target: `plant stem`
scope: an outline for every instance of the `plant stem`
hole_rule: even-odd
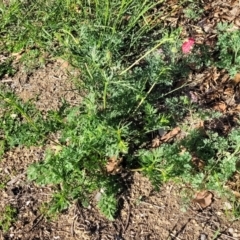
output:
[[[168,41],[171,42],[174,40],[171,38],[166,38],[162,40],[157,44],[157,45],[148,51],[142,56],[138,59],[131,65],[120,73],[120,75],[122,75],[132,68],[134,66],[139,63],[140,59],[141,60],[151,53],[155,50],[160,46],[166,42]]]
[[[148,91],[144,98],[143,97],[134,111],[133,113],[135,114],[136,112],[142,104],[144,101],[148,96],[155,86],[156,84],[155,82]]]
[[[107,93],[108,81],[106,81],[104,85],[104,89],[103,100],[103,109],[106,109],[106,97]]]

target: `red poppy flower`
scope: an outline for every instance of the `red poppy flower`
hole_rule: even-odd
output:
[[[182,51],[184,54],[188,54],[191,50],[193,48],[195,41],[193,38],[190,38],[186,40],[182,45]]]

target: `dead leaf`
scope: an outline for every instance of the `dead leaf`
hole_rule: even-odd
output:
[[[228,87],[228,89],[227,87],[224,91],[224,95],[232,97],[234,93],[234,92],[233,88]]]
[[[195,166],[197,170],[203,170],[204,166],[205,166],[205,162],[199,158],[195,156],[193,156],[191,160],[194,166],[194,168]]]
[[[199,97],[197,93],[192,91],[189,91],[190,98],[191,102],[196,103],[198,103],[199,99]]]
[[[219,102],[214,105],[216,106],[213,106],[213,109],[221,112],[225,112],[227,108],[227,105],[223,102]]]
[[[213,201],[213,197],[214,197],[213,193],[209,191],[201,191],[196,194],[194,200],[193,198],[193,202],[194,202],[200,205],[200,207],[204,209],[205,208],[211,205]]]
[[[162,137],[161,138],[160,140],[166,142],[173,138],[174,137],[178,134],[179,134],[181,130],[180,127],[177,127],[175,128],[166,134]]]
[[[235,25],[239,27],[240,27],[240,21],[237,17],[234,22]]]
[[[236,105],[234,109],[233,110],[233,111],[238,112],[240,111],[240,104]]]
[[[204,122],[205,121],[201,120],[196,124],[196,128],[197,128],[199,129],[204,128]]]
[[[22,50],[21,51],[16,53],[13,53],[10,55],[14,58],[15,62],[18,62],[21,58],[23,54],[23,53],[26,51]]]
[[[154,148],[156,148],[160,146],[162,142],[161,141],[159,137],[155,137],[152,141],[151,147]]]
[[[113,156],[109,158],[107,164],[106,163],[106,168],[107,172],[112,174],[116,173],[120,171],[122,167],[120,164],[122,162],[122,158],[118,158],[115,156]]]
[[[237,191],[233,191],[232,189],[232,192],[236,198],[240,198],[240,193]]]
[[[233,81],[235,85],[236,85],[240,83],[240,73],[237,73],[234,78]]]
[[[59,58],[57,58],[56,60],[60,65],[61,63],[61,67],[64,69],[69,69],[70,65],[69,62],[63,59]]]

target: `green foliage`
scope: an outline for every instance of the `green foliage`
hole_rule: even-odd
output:
[[[167,57],[169,50],[177,47],[175,40],[179,35],[179,31],[174,32],[162,31],[160,27],[153,23],[157,16],[153,16],[153,21],[147,23],[145,19],[157,3],[150,1],[110,1],[100,4],[96,1],[79,2],[71,1],[67,2],[59,0],[55,2],[43,3],[24,3],[12,4],[8,10],[4,6],[1,14],[4,20],[0,25],[1,30],[7,28],[11,31],[3,31],[3,39],[6,43],[9,51],[26,50],[22,59],[28,66],[28,59],[39,57],[40,49],[51,50],[52,54],[64,54],[72,64],[81,69],[81,81],[79,85],[87,90],[89,94],[85,95],[83,103],[78,108],[68,108],[64,116],[57,113],[48,114],[45,121],[29,104],[23,105],[11,97],[2,95],[2,99],[6,112],[1,119],[3,127],[4,140],[8,146],[39,144],[47,138],[47,134],[61,129],[59,152],[47,152],[45,161],[31,166],[28,171],[29,179],[34,180],[40,184],[60,184],[61,190],[55,199],[57,210],[63,210],[67,205],[68,200],[79,198],[86,199],[91,192],[99,188],[112,189],[107,195],[110,199],[118,194],[118,187],[112,188],[115,177],[106,172],[106,164],[110,157],[120,158],[129,153],[129,146],[142,143],[145,133],[156,129],[169,121],[167,115],[156,112],[154,103],[170,89],[174,81],[173,65],[180,59],[175,59],[174,53]],[[105,196],[101,201],[100,207],[110,218],[114,215],[113,211],[116,207],[107,208],[108,204]],[[159,33],[153,37],[145,37],[153,30]],[[161,92],[151,97],[156,88],[161,88]],[[158,54],[159,47],[163,47],[164,55]],[[142,64],[138,64],[142,59]]]
[[[35,69],[41,67],[43,67],[45,63],[44,54],[45,53],[41,53],[39,49],[30,49],[22,54],[20,61],[20,64],[21,62],[23,66],[25,71],[29,74]]]
[[[183,182],[190,184],[194,188],[215,190],[219,193],[227,192],[223,188],[223,186],[237,170],[238,156],[240,152],[240,134],[239,130],[234,130],[227,138],[221,137],[217,133],[209,132],[207,136],[205,136],[199,131],[193,131],[184,139],[171,145],[167,144],[163,144],[159,148],[151,150],[143,150],[139,151],[139,160],[141,168],[136,170],[141,171],[149,177],[153,184],[157,187],[163,182],[173,179],[177,180],[181,178]],[[202,161],[203,167],[201,168],[196,166],[193,160],[193,157]]]
[[[57,113],[49,112],[46,117],[47,118],[43,120],[42,113],[35,108],[34,105],[29,102],[24,104],[11,93],[1,89],[0,94],[0,105],[2,110],[1,114],[0,121],[1,128],[0,133],[3,134],[3,138],[1,141],[1,150],[20,145],[24,145],[29,146],[39,144],[47,139],[47,134],[50,132],[54,132],[58,130],[62,125],[64,116],[61,112]]]
[[[3,232],[7,232],[9,229],[11,225],[15,220],[16,218],[17,210],[13,207],[9,205],[5,206],[4,210],[1,214],[0,219],[0,228],[1,228]]]
[[[218,36],[217,49],[219,52],[219,60],[217,64],[218,67],[226,69],[233,78],[236,74],[236,73],[240,71],[240,48],[239,44],[240,38],[240,33],[238,30],[234,30],[232,25],[229,25],[225,23],[219,23],[218,26]]]
[[[7,59],[7,60],[1,63],[0,64],[0,77],[5,76],[3,75],[8,75],[10,76],[14,74],[15,72],[14,68],[13,70],[11,59]]]
[[[114,195],[102,194],[102,195],[98,203],[98,207],[100,208],[102,212],[108,219],[113,221],[114,220],[114,216],[117,210],[117,204],[116,197]]]
[[[187,0],[188,1],[182,1],[182,3],[181,3],[184,7],[183,11],[186,18],[188,18],[192,20],[198,20],[201,16],[204,11],[203,7],[201,6],[200,1],[192,0],[194,1],[190,0],[191,1]]]
[[[5,141],[4,140],[0,140],[0,156],[1,158],[4,153],[5,151]]]
[[[187,170],[188,172],[191,168],[190,161],[192,156],[187,152],[181,152],[180,147],[176,144],[171,145],[163,144],[159,148],[151,150],[143,150],[139,152],[139,160],[141,167],[139,170],[143,171],[144,175],[145,173],[157,188],[160,184],[178,176],[184,175]]]
[[[186,137],[179,141],[163,144],[158,148],[151,150],[143,147],[149,142],[148,134],[152,134],[160,128],[164,129],[177,125],[191,110],[213,119],[213,114],[207,115],[206,111],[199,111],[184,94],[174,94],[184,86],[176,87],[178,81],[187,76],[191,68],[198,70],[212,63],[206,46],[195,46],[191,54],[183,55],[181,51],[181,29],[166,29],[157,19],[161,13],[155,13],[155,7],[163,2],[146,0],[96,1],[66,0],[48,1],[39,0],[37,1],[13,1],[9,6],[1,5],[0,10],[1,51],[22,53],[21,63],[30,71],[44,63],[44,54],[65,58],[81,72],[80,78],[76,83],[80,93],[84,90],[83,101],[77,106],[73,107],[64,102],[59,111],[50,111],[44,114],[38,111],[31,102],[23,103],[12,94],[3,89],[0,93],[1,114],[0,119],[0,154],[13,146],[43,144],[47,139],[52,141],[53,148],[47,150],[43,161],[31,165],[28,169],[28,178],[42,185],[50,184],[57,187],[50,204],[49,214],[65,210],[73,200],[78,200],[84,207],[88,206],[92,194],[97,191],[103,193],[97,205],[106,218],[113,220],[117,210],[117,197],[121,190],[120,176],[108,172],[107,168],[110,159],[122,159],[127,167],[137,166],[140,171],[147,175],[156,187],[169,180],[180,180],[197,188],[204,187],[221,191],[223,185],[232,175],[237,170],[236,166],[240,143],[238,129],[225,138],[213,132],[208,132],[207,136],[198,131],[187,131]],[[220,24],[218,45],[219,57],[219,67],[223,67],[230,71],[238,71],[238,32],[225,32]],[[184,1],[189,4],[185,14],[193,20],[199,17],[192,12],[198,10],[197,15],[202,14],[199,5],[193,1]],[[0,66],[0,76],[13,73],[9,63]],[[204,166],[201,170],[193,164],[193,156],[203,161]],[[49,133],[56,133],[60,136],[57,143],[49,138]]]
[[[66,205],[60,202],[67,202],[67,199],[75,199],[79,198],[82,200],[87,199],[89,194],[95,190],[101,188],[112,190],[110,196],[117,194],[118,188],[112,189],[115,184],[113,181],[114,177],[108,174],[105,168],[107,159],[113,156],[117,158],[128,152],[128,145],[126,139],[129,138],[128,126],[123,124],[115,128],[100,116],[96,116],[96,104],[92,95],[90,99],[86,98],[83,104],[88,107],[81,109],[75,108],[68,112],[60,140],[61,145],[58,152],[49,151],[44,162],[33,165],[28,169],[28,176],[30,180],[34,180],[40,184],[60,184],[62,190],[60,196],[57,200],[57,209],[60,210]],[[103,199],[100,204],[103,206]],[[109,210],[112,215],[114,214]]]
[[[236,157],[239,153],[239,141],[234,141],[234,136],[239,136],[239,130],[234,130],[227,138],[219,136],[217,133],[209,132],[208,133],[207,137],[198,132],[193,132],[188,138],[183,140],[182,144],[187,148],[187,150],[194,154],[194,156],[203,161],[204,168],[202,169],[200,174],[197,174],[202,181],[200,186],[204,187],[208,189],[214,189],[220,192],[224,191],[222,188],[223,184],[225,184],[233,174],[236,170],[237,159]],[[194,174],[191,178],[192,184],[199,181],[195,180],[199,178]]]

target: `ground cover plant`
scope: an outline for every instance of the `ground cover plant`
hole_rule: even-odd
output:
[[[7,206],[6,206],[5,210],[2,215],[0,220],[0,224],[1,228],[4,232],[8,231],[10,227],[12,222],[14,222],[14,221],[16,217],[16,209],[9,205]]]
[[[195,190],[206,189],[226,194],[225,184],[239,171],[238,161],[240,141],[237,119],[228,133],[223,133],[210,128],[205,130],[204,126],[189,126],[189,118],[203,123],[218,121],[225,115],[216,111],[210,111],[193,95],[189,94],[189,82],[182,82],[191,72],[214,66],[227,71],[233,77],[239,72],[239,58],[238,47],[239,31],[226,31],[227,25],[219,24],[217,45],[211,48],[206,45],[198,44],[190,32],[186,39],[181,27],[165,27],[162,19],[165,13],[158,11],[165,1],[148,1],[122,0],[100,2],[96,0],[88,1],[38,1],[34,2],[24,1],[12,1],[9,5],[1,4],[1,49],[7,57],[0,65],[0,76],[15,74],[13,63],[16,56],[21,55],[21,60],[29,74],[37,67],[60,56],[80,71],[79,77],[74,79],[75,85],[83,99],[77,106],[71,106],[63,100],[60,110],[41,113],[34,105],[33,101],[24,103],[6,89],[1,89],[0,96],[1,103],[0,124],[1,156],[8,150],[19,145],[29,146],[51,142],[54,150],[47,149],[44,160],[29,166],[27,173],[28,179],[42,185],[52,184],[57,188],[49,207],[50,213],[67,209],[74,200],[78,200],[84,207],[88,207],[92,194],[98,194],[97,204],[102,213],[110,220],[114,220],[118,209],[118,196],[124,192],[122,174],[125,171],[138,171],[147,175],[156,188],[160,188],[162,183],[172,180],[188,186]],[[185,1],[189,6],[184,13],[189,19],[198,20],[202,12],[200,3]],[[181,136],[173,131],[177,126],[183,131]],[[160,140],[157,144],[151,144],[157,134]],[[53,138],[49,136],[53,132],[59,137]],[[166,137],[168,131],[174,135]],[[218,60],[212,61],[216,55]],[[196,7],[197,15],[193,14]]]

